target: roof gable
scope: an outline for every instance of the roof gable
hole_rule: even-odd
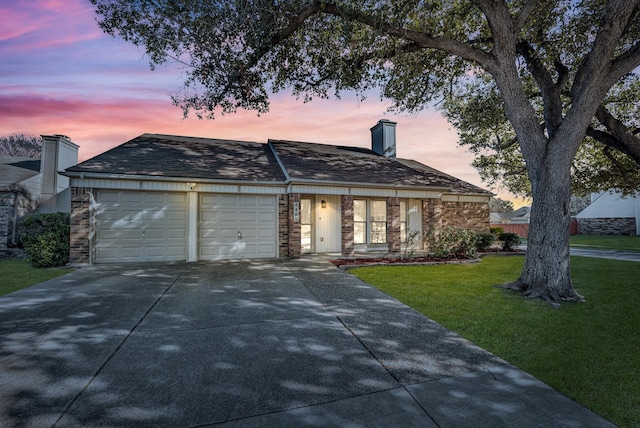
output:
[[[86,161],[67,169],[68,172],[132,175],[158,177],[198,178],[203,179],[271,182],[284,181],[284,175],[278,165],[274,155],[266,145],[261,143],[152,134],[144,134],[138,137]]]

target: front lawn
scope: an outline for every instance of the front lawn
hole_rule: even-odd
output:
[[[516,256],[506,257],[492,256],[477,264],[422,266],[381,266],[354,269],[350,272],[498,356],[535,376],[575,400],[622,427],[640,427],[640,301],[640,267],[639,263],[589,258],[572,257],[572,273],[575,289],[587,298],[585,304],[565,304],[557,311],[542,301],[524,299],[515,293],[492,286],[516,280],[522,267],[524,257]]]
[[[51,268],[47,269],[35,268],[31,266],[24,260],[8,259],[0,260],[0,296],[2,296],[27,287],[68,273],[73,269],[65,268]]]
[[[640,251],[640,236],[622,236],[588,235],[573,235],[570,239],[570,244],[577,247],[620,250],[629,251]]]

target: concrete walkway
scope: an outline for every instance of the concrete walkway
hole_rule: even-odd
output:
[[[102,427],[106,426],[229,427],[325,427],[613,427],[606,420],[530,376],[340,269],[318,259],[304,259],[287,263],[277,260],[186,264],[156,264],[90,267],[0,298],[0,427]]]
[[[613,250],[602,249],[584,248],[574,246],[570,246],[570,255],[586,257],[600,258],[630,261],[640,262],[640,252]]]

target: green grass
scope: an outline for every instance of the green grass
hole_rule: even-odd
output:
[[[25,260],[6,259],[8,260],[0,260],[0,296],[2,296],[38,283],[63,275],[72,271],[72,269],[64,268],[59,268],[41,269],[32,267]]]
[[[640,251],[640,236],[617,236],[583,235],[573,235],[570,239],[570,244],[580,247],[590,248],[611,249],[629,251]]]
[[[576,290],[587,298],[585,304],[564,304],[558,311],[539,300],[522,299],[517,293],[491,286],[516,280],[522,267],[524,257],[485,257],[485,258],[478,264],[426,266],[384,266],[353,269],[352,273],[489,351],[535,376],[575,400],[622,427],[640,427],[640,265],[634,262],[572,257],[572,276]]]

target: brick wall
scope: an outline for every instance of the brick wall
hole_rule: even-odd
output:
[[[288,258],[289,246],[289,202],[288,195],[278,195],[278,233],[279,257]]]
[[[400,215],[400,200],[396,197],[389,197],[387,200],[387,247],[389,253],[399,253],[401,250],[401,238]]]
[[[4,257],[7,253],[8,244],[9,238],[9,232],[11,225],[12,213],[13,211],[11,205],[10,206],[12,200],[7,194],[7,198],[2,194],[0,194],[0,257]]]
[[[478,232],[489,232],[490,226],[490,212],[488,203],[474,202],[442,202],[442,227],[451,226],[471,230]]]
[[[353,200],[353,196],[347,195],[343,195],[341,198],[341,252],[343,256],[351,256],[355,253],[354,234],[354,223]]]
[[[86,264],[90,262],[90,204],[91,202],[89,193],[93,189],[85,188],[71,187],[70,239],[70,251],[69,258],[71,264]]]
[[[578,233],[588,235],[636,235],[637,231],[636,230],[635,218],[578,218]]]
[[[300,218],[298,218],[298,222],[294,221],[294,203],[297,202],[300,207],[301,194],[297,193],[295,194],[288,194],[289,215],[288,216],[288,257],[292,259],[300,258],[301,254],[301,227]]]

